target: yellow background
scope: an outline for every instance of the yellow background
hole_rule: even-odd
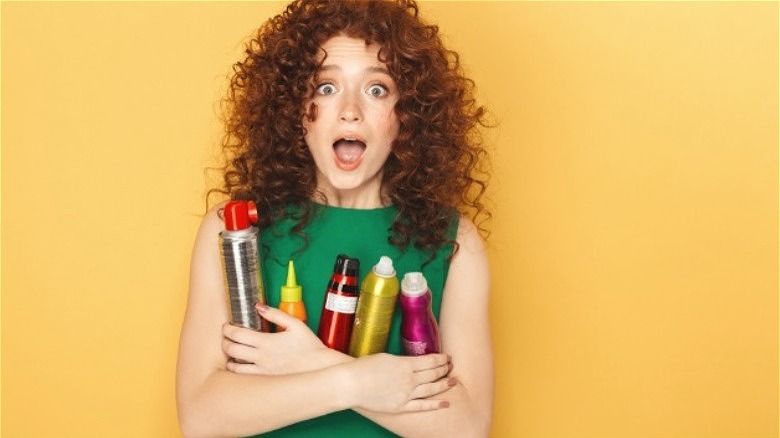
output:
[[[449,44],[458,51],[500,127],[492,133],[494,215],[489,249],[494,276],[491,302],[497,376],[494,437],[778,437],[778,3],[422,3],[422,13],[439,24]],[[179,328],[185,303],[189,253],[204,204],[204,168],[213,162],[220,136],[217,107],[231,64],[239,58],[242,42],[269,14],[282,10],[279,3],[2,3],[2,437],[165,437],[178,435],[174,397],[174,369]]]

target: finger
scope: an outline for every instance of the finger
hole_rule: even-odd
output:
[[[255,364],[244,364],[231,361],[227,363],[226,368],[229,371],[238,374],[261,374],[259,370]]]
[[[448,364],[450,360],[449,356],[445,354],[430,354],[426,355],[409,358],[413,361],[413,371],[420,371],[424,370],[433,369]]]
[[[435,382],[423,384],[418,386],[413,390],[411,395],[413,399],[425,399],[445,392],[457,385],[457,380],[453,378],[443,379]]]
[[[256,304],[256,310],[259,316],[264,319],[277,325],[278,331],[283,331],[280,329],[287,329],[291,326],[301,321],[280,310],[266,305]]]
[[[403,412],[415,412],[436,410],[446,408],[450,405],[448,401],[444,400],[422,399],[409,400],[402,409]]]
[[[440,379],[448,374],[451,368],[449,363],[436,368],[432,369],[418,371],[414,373],[415,383],[420,384],[434,382]]]
[[[222,350],[229,358],[246,362],[250,362],[256,349],[252,347],[237,343],[223,337],[222,346]]]
[[[237,343],[248,345],[256,345],[258,339],[257,335],[259,332],[244,327],[236,326],[225,322],[222,327],[222,333],[224,337],[228,338]]]

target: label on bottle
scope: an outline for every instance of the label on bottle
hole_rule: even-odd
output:
[[[325,306],[326,309],[335,312],[349,314],[354,314],[357,306],[358,297],[354,296],[347,296],[334,294],[329,292],[327,295]]]
[[[410,341],[406,339],[402,338],[402,344],[405,351],[408,355],[424,355],[426,351],[427,343],[419,341]]]

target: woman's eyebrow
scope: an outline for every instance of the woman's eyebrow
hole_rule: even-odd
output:
[[[365,72],[370,73],[377,73],[384,74],[390,76],[389,71],[385,67],[381,66],[371,66],[364,69]],[[335,70],[340,71],[343,69],[339,65],[333,64],[327,64],[329,65],[324,65],[320,67],[319,71],[321,72],[326,71],[330,71]]]
[[[384,67],[374,66],[373,66],[366,68],[366,72],[379,73],[384,74],[389,76],[390,75],[388,70]]]

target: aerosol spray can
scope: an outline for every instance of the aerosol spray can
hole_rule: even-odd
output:
[[[395,307],[399,289],[399,284],[393,264],[392,259],[386,256],[381,256],[379,261],[361,283],[360,293],[355,320],[350,341],[349,354],[354,357],[358,357],[385,351],[392,318]]]
[[[342,254],[337,256],[333,272],[327,288],[319,325],[318,336],[327,347],[346,353],[348,349],[357,304],[359,261]]]
[[[257,209],[253,201],[230,201],[224,207],[225,230],[219,233],[219,241],[223,272],[223,276],[230,304],[232,324],[270,333],[270,324],[265,320],[259,317],[255,308],[256,303],[265,304],[266,302],[258,256],[258,229],[252,225],[258,221]]]
[[[414,356],[440,352],[440,344],[437,324],[432,311],[432,296],[422,272],[410,272],[405,274],[401,284],[401,293],[400,302],[402,310],[402,323],[401,330],[402,346],[405,354]]]

